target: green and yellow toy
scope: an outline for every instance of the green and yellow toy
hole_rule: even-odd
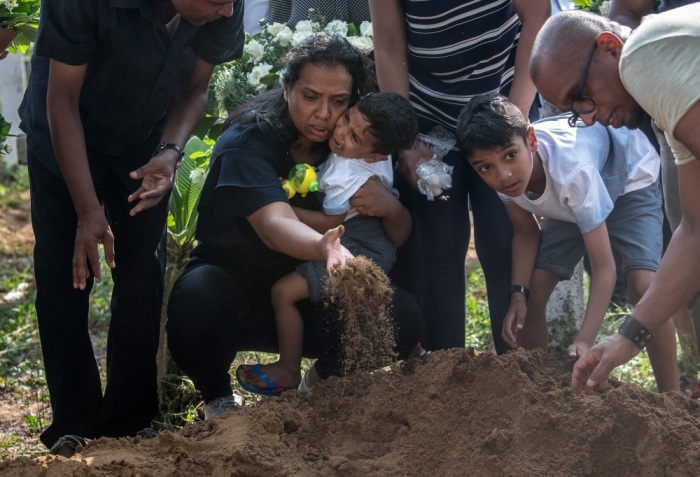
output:
[[[306,196],[308,192],[316,192],[319,187],[315,168],[307,164],[296,164],[291,170],[288,177],[288,180],[281,185],[286,192],[289,200],[297,193],[301,194],[302,198]]]

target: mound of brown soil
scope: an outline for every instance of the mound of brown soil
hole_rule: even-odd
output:
[[[62,458],[18,459],[0,464],[2,476],[443,476],[484,475],[513,476],[546,475],[587,476],[696,475],[700,458],[700,405],[678,393],[658,395],[630,385],[617,385],[604,392],[577,394],[570,390],[570,365],[549,354],[518,352],[501,357],[462,350],[431,353],[425,361],[404,363],[386,371],[359,374],[349,379],[330,378],[309,393],[288,392],[281,398],[271,398],[258,405],[245,407],[216,419],[190,426],[175,434],[165,433],[150,441],[135,439],[98,439],[70,461]]]

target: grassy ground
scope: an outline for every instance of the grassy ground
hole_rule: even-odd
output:
[[[0,421],[0,459],[22,455],[35,456],[46,452],[37,439],[50,420],[50,408],[41,355],[33,301],[35,294],[32,278],[31,247],[19,240],[11,247],[4,247],[0,252],[0,324]],[[201,398],[187,378],[169,374],[162,383],[161,412],[153,424],[153,428],[173,430],[202,418]],[[465,305],[468,317],[466,340],[467,346],[483,350],[493,349],[486,299],[483,273],[477,261],[471,260],[467,263],[468,289]],[[105,354],[111,280],[104,280],[95,286],[90,314],[90,328],[95,350],[95,356],[105,376]],[[27,170],[18,169],[0,174],[0,211],[8,207],[26,204]],[[638,358],[617,370],[616,375],[621,380],[635,382],[653,391],[655,387],[648,360],[643,352]],[[260,353],[240,353],[232,369],[240,363],[269,362],[276,359],[275,355]],[[609,313],[600,335],[611,334],[618,325],[623,313]],[[248,403],[261,398],[236,389]],[[103,276],[109,277],[108,270],[103,270]]]

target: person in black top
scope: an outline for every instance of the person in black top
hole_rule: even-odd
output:
[[[169,192],[184,145],[205,108],[209,80],[215,65],[241,56],[243,43],[242,9],[232,0],[123,0],[117,4],[101,0],[44,0],[29,85],[20,109],[21,127],[27,133],[32,213],[36,244],[34,253],[37,290],[36,306],[45,367],[53,412],[53,423],[41,434],[42,443],[52,448],[51,453],[70,456],[85,438],[131,436],[150,424],[157,412],[156,356],[163,289],[165,225]],[[107,384],[104,396],[87,326],[89,295],[94,280],[100,280],[100,243],[114,280],[107,354]]]
[[[233,113],[230,127],[220,136],[212,154],[211,167],[199,200],[198,245],[191,254],[191,260],[173,287],[168,306],[168,343],[174,359],[204,396],[206,420],[237,405],[231,389],[229,370],[238,350],[277,351],[277,336],[271,297],[272,285],[303,261],[326,260],[329,268],[351,256],[340,244],[337,216],[327,216],[320,211],[320,201],[312,194],[288,198],[279,181],[298,163],[317,165],[326,159],[330,150],[327,143],[338,119],[359,97],[367,74],[362,55],[341,36],[319,33],[309,37],[289,52],[282,75],[283,86],[257,97]],[[304,321],[304,356],[319,357],[313,367],[320,378],[343,374],[336,311],[304,299],[297,304]],[[379,217],[390,240],[396,244],[404,242],[410,233],[410,218],[407,211],[380,180],[369,179],[350,201],[361,215]],[[393,304],[393,316],[397,329],[398,356],[405,358],[417,346],[422,330],[422,321],[417,302],[403,290],[396,288]]]

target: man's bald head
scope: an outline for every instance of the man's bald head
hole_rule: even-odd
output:
[[[578,70],[582,69],[588,53],[598,34],[607,31],[613,33],[625,42],[629,34],[629,29],[603,16],[580,10],[569,10],[552,15],[545,23],[538,34],[533,47],[529,67],[532,80],[543,74],[557,74],[551,69],[554,68],[558,71],[573,69]]]
[[[586,124],[598,122],[604,125],[636,127],[643,116],[643,111],[637,102],[626,90],[620,77],[619,66],[625,43],[630,33],[629,29],[605,17],[577,10],[559,13],[550,17],[540,31],[533,46],[530,63],[530,71],[533,82],[544,99],[562,111],[571,111]]]

